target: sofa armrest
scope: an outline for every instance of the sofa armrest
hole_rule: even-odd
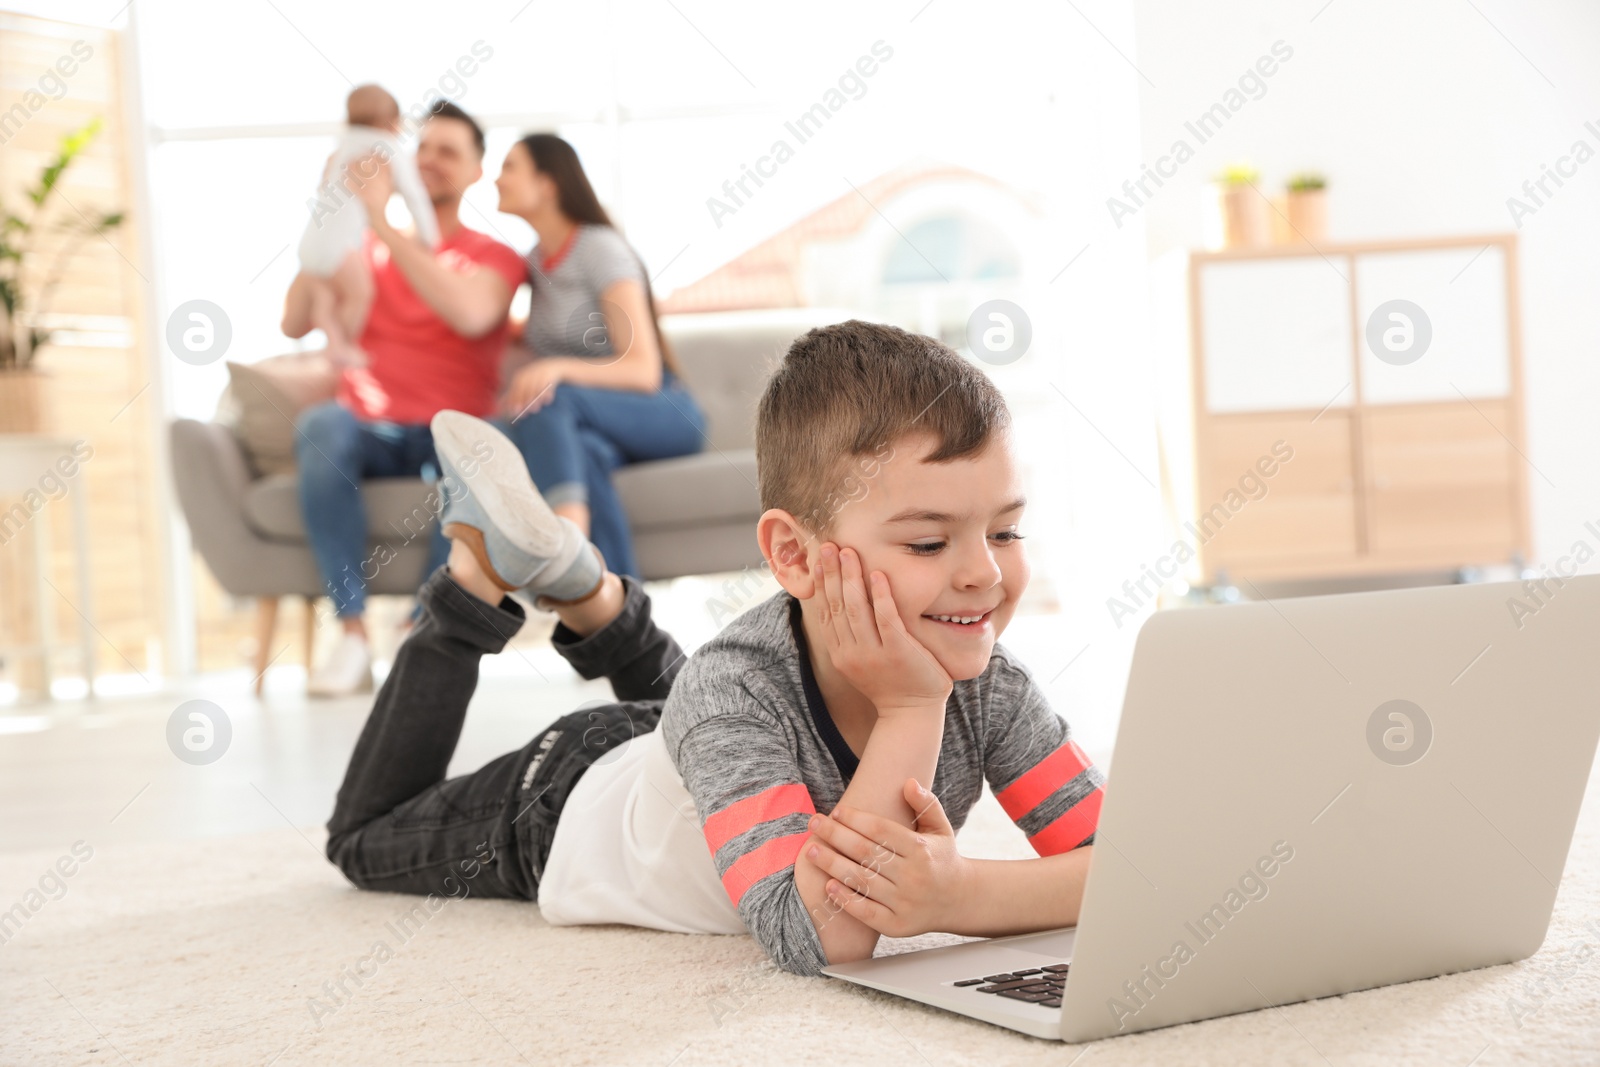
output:
[[[255,549],[262,539],[244,520],[244,498],[253,480],[243,452],[232,432],[222,425],[178,418],[170,426],[170,443],[175,489],[195,546],[221,586],[231,593],[250,584],[244,580],[252,567]]]

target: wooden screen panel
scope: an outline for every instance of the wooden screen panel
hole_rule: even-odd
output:
[[[44,374],[43,431],[88,443],[94,450],[68,491],[86,494],[89,516],[90,576],[98,669],[105,674],[151,673],[157,664],[164,619],[165,558],[161,543],[159,471],[154,448],[153,356],[142,345],[141,322],[146,281],[137,266],[143,225],[130,178],[116,35],[108,29],[0,13],[0,113],[12,118],[0,133],[0,197],[15,211],[64,136],[99,118],[102,131],[71,165],[50,208],[36,251],[36,264],[59,266],[63,275],[44,306],[34,305],[61,334],[38,352],[36,367]],[[76,584],[70,503],[51,503],[47,577],[59,592],[53,594],[54,638],[67,650],[53,666],[61,677],[77,673],[78,606],[86,601]],[[21,542],[0,556],[0,643],[36,641],[34,557]],[[127,213],[126,224],[107,236],[74,243],[52,229],[60,221],[120,210]],[[26,92],[65,55],[76,59],[65,94],[32,108]],[[20,655],[6,666],[12,680],[31,693],[40,679],[36,658]]]

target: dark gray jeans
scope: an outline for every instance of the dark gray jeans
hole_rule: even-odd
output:
[[[402,643],[355,748],[328,825],[327,855],[357,887],[394,892],[535,899],[562,805],[585,770],[633,736],[655,730],[667,692],[686,659],[676,642],[650,620],[650,601],[637,581],[623,577],[627,597],[621,615],[585,639],[559,624],[552,640],[558,651],[584,679],[607,678],[618,702],[583,707],[561,718],[519,750],[497,758],[471,774],[445,779],[477,681],[480,656],[499,652],[526,620],[521,606],[508,597],[493,607],[468,594],[440,567],[420,589],[421,615],[411,635]]]

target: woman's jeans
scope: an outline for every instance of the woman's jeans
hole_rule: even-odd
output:
[[[619,575],[639,576],[628,521],[611,481],[612,471],[626,464],[677,457],[700,452],[704,439],[705,418],[691,395],[675,377],[668,376],[655,394],[559,383],[547,405],[518,419],[508,430],[525,459],[535,483],[549,504],[586,503],[590,511],[590,540],[601,550],[608,568]]]

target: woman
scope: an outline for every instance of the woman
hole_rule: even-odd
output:
[[[677,376],[677,368],[661,334],[649,280],[640,259],[614,227],[595,194],[571,145],[557,135],[529,134],[510,149],[498,178],[499,210],[525,219],[538,234],[539,242],[527,258],[532,294],[523,341],[536,358],[513,376],[505,399],[512,433],[544,498],[556,513],[572,520],[601,550],[611,571],[638,577],[629,526],[609,476],[620,465],[698,453],[704,439],[704,415]]]

